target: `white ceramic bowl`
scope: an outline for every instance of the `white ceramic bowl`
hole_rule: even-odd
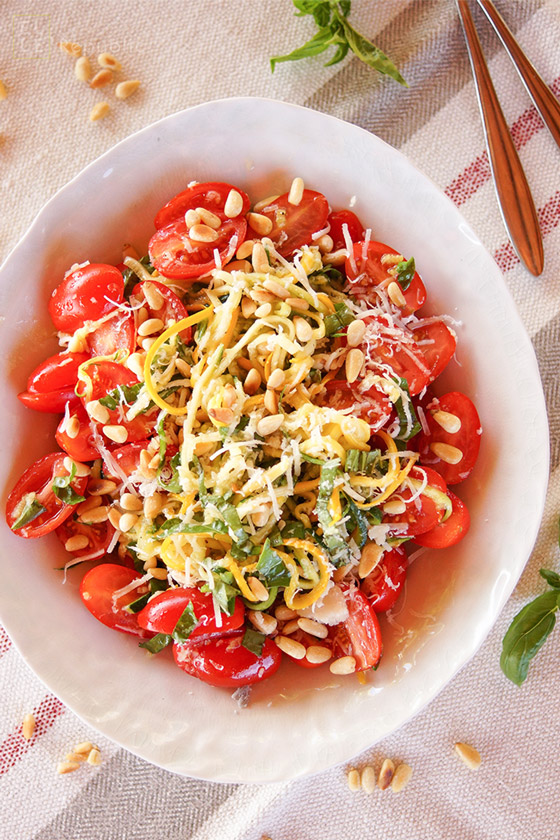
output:
[[[383,623],[385,650],[380,668],[361,686],[355,677],[334,678],[325,668],[307,672],[288,662],[273,679],[255,688],[250,706],[241,712],[227,691],[211,688],[179,671],[166,654],[150,659],[131,638],[111,631],[94,620],[81,605],[77,591],[82,572],[75,569],[64,586],[56,568],[66,557],[55,536],[25,542],[4,527],[0,534],[0,618],[23,656],[42,681],[84,720],[137,755],[177,773],[220,781],[257,782],[284,780],[315,772],[348,759],[390,733],[423,708],[474,654],[490,630],[519,577],[533,545],[542,513],[548,470],[548,432],[542,390],[533,350],[496,265],[454,206],[398,152],[365,131],[322,114],[280,102],[247,98],[213,102],[173,115],[123,141],[81,173],[50,200],[0,271],[1,357],[7,367],[0,410],[1,471],[4,497],[25,467],[53,447],[54,419],[25,410],[15,398],[31,369],[56,349],[46,309],[49,293],[74,261],[118,262],[125,241],[145,248],[157,209],[191,180],[225,180],[242,186],[254,200],[286,189],[296,174],[310,187],[324,192],[334,208],[352,206],[379,239],[414,257],[428,289],[430,311],[450,314],[461,321],[457,359],[445,372],[442,384],[464,390],[477,404],[484,428],[480,459],[472,477],[458,490],[471,510],[472,528],[467,538],[452,550],[428,552],[411,566],[405,604],[396,620],[403,629]]]

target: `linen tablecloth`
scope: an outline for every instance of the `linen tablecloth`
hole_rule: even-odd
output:
[[[238,95],[269,96],[315,108],[362,126],[400,149],[456,203],[501,268],[535,348],[543,380],[550,420],[552,467],[548,499],[537,544],[519,584],[483,647],[429,707],[395,734],[348,764],[298,782],[269,785],[221,785],[178,777],[145,763],[90,730],[37,680],[0,628],[0,837],[9,840],[233,840],[336,840],[362,837],[423,840],[556,840],[560,835],[558,704],[560,636],[553,635],[535,662],[523,688],[509,684],[498,668],[501,640],[514,613],[545,587],[538,575],[539,566],[558,568],[557,520],[560,509],[560,403],[557,383],[560,323],[560,152],[538,117],[516,73],[480,10],[474,10],[490,68],[534,195],[544,235],[545,271],[536,281],[519,264],[502,225],[492,185],[472,79],[455,5],[451,0],[354,0],[351,21],[392,56],[410,85],[405,90],[352,58],[326,69],[321,59],[282,65],[271,75],[267,58],[290,50],[314,33],[312,20],[295,18],[291,0],[207,0],[203,3],[174,0],[95,0],[86,4],[73,0],[3,0],[0,31],[0,74],[8,95],[0,104],[0,158],[1,172],[0,255],[4,258],[51,195],[112,144],[159,118],[204,101]],[[560,94],[560,5],[557,0],[499,0],[498,7],[547,82]],[[115,101],[108,118],[92,124],[87,117],[95,102],[106,98],[74,79],[73,61],[56,46],[61,41],[77,41],[91,58],[107,50],[120,58],[128,78],[140,79],[143,85],[129,101]],[[386,755],[413,768],[413,778],[402,794],[350,792],[346,775],[350,767],[378,766]],[[59,776],[55,766],[75,742],[91,740],[100,745],[102,765]],[[469,771],[452,753],[456,740],[475,744],[483,758],[479,772]],[[20,735],[23,716],[33,711],[37,721],[36,735],[29,743]]]

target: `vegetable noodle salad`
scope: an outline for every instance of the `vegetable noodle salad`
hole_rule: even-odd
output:
[[[7,522],[17,536],[34,539],[54,530],[73,558],[66,566],[91,561],[81,585],[81,599],[92,615],[108,627],[141,637],[140,646],[155,654],[170,646],[177,666],[212,685],[238,687],[259,681],[275,673],[284,655],[309,668],[324,664],[336,675],[375,669],[383,651],[378,615],[394,606],[407,576],[407,543],[442,549],[465,537],[470,518],[464,503],[448,488],[468,477],[478,456],[481,428],[474,404],[460,391],[436,395],[431,386],[455,353],[456,338],[450,317],[418,315],[427,294],[414,262],[383,243],[348,209],[332,213],[326,198],[295,179],[288,193],[252,204],[242,189],[225,183],[192,183],[158,211],[147,257],[127,256],[119,266],[86,263],[72,266],[52,295],[48,308],[63,349],[34,369],[19,400],[34,410],[63,414],[55,436],[59,449],[40,459],[23,474],[8,498]]]

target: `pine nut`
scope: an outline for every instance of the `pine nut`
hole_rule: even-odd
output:
[[[380,259],[381,264],[385,266],[395,266],[400,262],[404,261],[404,256],[401,254],[396,254],[391,252],[382,255]]]
[[[146,450],[142,450],[140,453],[140,470],[145,477],[149,479],[156,477],[156,471],[151,469],[149,466],[152,457],[151,453]]]
[[[155,557],[149,557],[144,561],[143,568],[146,572],[153,569],[157,567],[157,558]]]
[[[80,768],[80,763],[76,761],[72,762],[73,761],[65,761],[63,762],[59,762],[57,766],[57,774],[66,774],[72,772]]]
[[[363,341],[366,329],[366,325],[364,321],[360,319],[356,319],[349,324],[347,330],[347,343],[349,347],[358,347]]]
[[[86,410],[90,418],[100,423],[107,423],[110,418],[110,414],[107,408],[101,404],[98,400],[91,400],[86,405]]]
[[[251,295],[255,301],[259,304],[266,303],[276,303],[277,301],[276,297],[269,292],[263,289],[259,288],[253,288]],[[271,268],[268,264],[265,270],[267,271]]]
[[[128,433],[127,429],[123,426],[119,425],[104,425],[102,428],[104,434],[111,440],[117,443],[125,443],[128,438]]]
[[[243,260],[251,256],[253,249],[254,244],[255,244],[254,240],[249,239],[244,241],[237,250],[236,255],[237,259]]]
[[[339,249],[339,250],[331,252],[327,254],[323,255],[323,263],[327,265],[331,265],[336,266],[343,265],[347,257],[347,251],[344,249]]]
[[[277,431],[282,425],[285,417],[281,414],[274,414],[265,417],[258,421],[256,428],[258,434],[263,437],[270,435]]]
[[[143,306],[136,311],[136,319],[138,324],[141,324],[148,319],[149,316],[147,308]]]
[[[122,509],[126,511],[138,511],[143,509],[143,502],[139,497],[132,493],[127,492],[122,494],[119,501],[119,504]]]
[[[151,346],[155,343],[156,339],[155,337],[149,337],[142,339],[139,343],[141,344],[142,348],[146,353],[150,350]]]
[[[334,244],[332,237],[327,234],[323,234],[317,241],[317,246],[319,247],[319,251],[323,254],[329,253],[333,250]]]
[[[255,312],[257,308],[257,302],[251,298],[244,296],[241,302],[241,306],[242,314],[244,318],[249,319]]]
[[[89,494],[94,496],[99,495],[110,494],[115,491],[117,486],[114,481],[103,479],[90,479],[87,489]]]
[[[278,620],[283,621],[292,619],[297,618],[297,614],[295,611],[284,605],[279,605],[275,610],[275,616]]]
[[[391,784],[391,790],[395,793],[401,792],[407,785],[412,775],[412,769],[408,764],[402,763],[396,769]]]
[[[188,234],[189,238],[195,241],[208,243],[216,241],[218,238],[217,232],[212,228],[204,224],[195,224],[190,229]]]
[[[65,543],[65,548],[69,553],[87,548],[89,544],[89,540],[87,536],[80,534],[76,534],[68,539]]]
[[[309,310],[309,303],[301,298],[296,298],[290,297],[286,299],[286,303],[293,309],[304,311]]]
[[[188,229],[195,225],[201,223],[201,219],[197,211],[191,208],[186,211],[185,216],[185,222]]]
[[[137,352],[132,354],[127,358],[125,362],[125,366],[141,379],[143,378],[144,365],[146,356],[146,354]]]
[[[297,177],[293,179],[289,192],[288,197],[288,203],[297,207],[301,202],[303,196],[304,186],[304,182],[301,177]]]
[[[284,636],[277,636],[275,640],[276,645],[285,653],[292,658],[297,659],[303,659],[306,653],[306,649],[304,645],[294,640]]]
[[[258,528],[264,527],[267,523],[270,516],[271,507],[268,505],[263,508],[251,514],[251,516],[254,526]]]
[[[373,541],[369,541],[364,546],[362,550],[358,571],[359,577],[363,579],[367,577],[379,563],[383,555],[383,549]]]
[[[299,625],[297,619],[293,619],[285,623],[282,629],[282,635],[289,636],[299,630]]]
[[[352,656],[343,656],[333,661],[330,666],[331,673],[338,675],[347,675],[355,672],[356,668],[356,659]]]
[[[379,775],[377,783],[379,788],[382,790],[386,790],[391,783],[395,770],[395,766],[392,760],[387,758],[383,763]]]
[[[258,578],[250,575],[247,579],[247,583],[253,594],[258,600],[263,602],[267,600],[269,596],[269,593],[267,589],[264,585]]]
[[[94,746],[89,753],[87,759],[87,763],[91,765],[97,765],[101,764],[100,751]]]
[[[90,80],[89,86],[93,89],[97,89],[104,86],[108,84],[112,81],[113,75],[112,71],[109,69],[102,69],[96,73],[94,77]]]
[[[203,223],[214,230],[218,230],[221,226],[222,222],[219,216],[218,216],[207,209],[202,207],[197,207],[195,209],[200,218]]]
[[[387,288],[387,292],[390,299],[392,303],[396,306],[400,308],[406,306],[406,300],[404,296],[403,292],[398,282],[392,281]]]
[[[284,370],[277,368],[272,371],[268,379],[267,383],[267,387],[277,390],[281,389],[284,385],[286,380],[286,376]]]
[[[142,283],[142,289],[147,303],[152,310],[158,310],[162,308],[164,304],[164,299],[154,284],[148,282]]]
[[[117,508],[111,507],[108,514],[108,520],[115,530],[119,530],[120,523],[121,511]]]
[[[347,781],[349,789],[353,792],[358,792],[361,786],[359,770],[355,769],[351,769],[347,775]]]
[[[398,515],[403,514],[406,510],[406,506],[405,502],[399,499],[395,499],[385,503],[382,508],[384,513],[390,515]]]
[[[150,573],[153,578],[160,580],[166,580],[168,576],[168,571],[166,568],[156,567],[151,569],[150,568]]]
[[[454,749],[456,753],[465,765],[472,770],[477,770],[481,763],[481,757],[479,752],[473,747],[465,743],[459,742],[454,745]]]
[[[254,231],[261,236],[267,236],[272,231],[273,223],[269,217],[255,212],[249,212],[247,215],[247,222]]]
[[[158,451],[151,459],[149,463],[149,467],[152,469],[156,470],[159,468],[160,458],[159,452]]]
[[[255,628],[265,635],[269,635],[275,632],[277,628],[277,622],[274,617],[261,611],[255,611],[249,610],[247,614],[249,619]]]
[[[299,628],[303,631],[317,638],[325,639],[328,635],[328,627],[325,625],[311,619],[300,617],[298,621]]]
[[[375,771],[373,767],[369,765],[363,768],[361,775],[361,786],[365,793],[370,794],[375,790],[376,784],[376,776]]]
[[[90,742],[81,742],[74,747],[74,753],[79,754],[88,754],[95,746]]]
[[[123,533],[127,533],[129,531],[138,523],[139,519],[138,514],[131,512],[126,512],[120,517],[119,524],[119,528]]]
[[[85,501],[81,503],[77,506],[76,511],[79,517],[83,514],[93,509],[101,506],[102,502],[101,497],[89,496]]]
[[[83,81],[88,81],[91,75],[91,66],[88,58],[84,56],[78,58],[75,64],[75,75],[78,80]]]
[[[461,428],[461,419],[455,415],[446,411],[438,410],[432,414],[433,419],[437,422],[440,427],[450,434],[456,434]]]
[[[175,365],[178,371],[183,374],[184,377],[189,378],[191,374],[191,368],[189,364],[182,359],[176,358]]]
[[[73,460],[67,456],[63,459],[63,464],[69,475],[74,467],[75,471],[75,475],[78,477],[83,477],[87,476],[91,474],[91,467],[87,464],[82,463],[78,461]]]
[[[228,194],[224,207],[224,215],[228,218],[235,218],[240,215],[243,209],[243,198],[237,190],[231,189]]]
[[[230,408],[234,406],[237,401],[237,393],[234,386],[228,382],[224,389],[222,401],[224,406]]]
[[[457,464],[463,459],[463,452],[459,449],[449,444],[438,442],[430,444],[430,449],[436,457],[448,464],[453,465]]]
[[[267,302],[260,305],[255,311],[254,315],[258,318],[264,318],[269,316],[272,312],[272,308],[271,303]]]
[[[164,503],[163,497],[159,493],[154,493],[153,495],[145,499],[143,508],[144,516],[148,519],[153,521],[160,512]]]
[[[35,717],[31,714],[26,714],[23,720],[22,727],[22,734],[26,741],[31,740],[35,730]]]
[[[223,425],[230,426],[233,422],[235,418],[234,413],[230,408],[222,407],[210,409],[208,413],[211,418],[215,420],[219,423]]]
[[[311,340],[313,333],[313,329],[309,322],[300,316],[296,316],[293,320],[297,338],[300,342],[305,343]]]
[[[115,91],[115,95],[117,99],[121,100],[125,100],[135,92],[139,87],[141,83],[140,80],[127,80],[121,82],[116,86]]]
[[[306,659],[312,664],[321,664],[331,659],[332,655],[331,651],[327,647],[319,645],[311,645],[307,648],[306,655]]]
[[[98,63],[101,67],[110,69],[116,72],[120,71],[122,68],[121,64],[111,53],[105,52],[98,55]]]
[[[352,348],[348,353],[345,364],[346,376],[348,383],[352,383],[356,381],[360,373],[365,360],[365,356],[361,350],[357,348]]]
[[[74,439],[78,436],[80,429],[80,423],[76,415],[71,415],[67,423],[65,431],[69,438]]]
[[[265,273],[269,271],[270,267],[267,254],[263,245],[259,242],[255,242],[253,246],[251,259],[254,271],[260,273]]]
[[[256,369],[252,368],[248,373],[245,379],[244,384],[244,390],[249,396],[253,396],[258,390],[261,384],[261,377],[259,373]]]
[[[273,204],[280,197],[278,193],[277,195],[272,195],[260,200],[254,204],[253,209],[255,212],[259,212]]]
[[[108,114],[110,110],[110,105],[106,102],[101,102],[96,104],[93,108],[90,113],[89,118],[92,122],[105,118]]]
[[[85,524],[96,524],[107,521],[109,508],[102,505],[87,511],[79,516],[79,521]]]
[[[267,388],[264,397],[264,405],[271,415],[276,415],[278,411],[278,397],[275,391],[271,389]]]
[[[71,56],[75,58],[81,57],[82,53],[82,47],[76,43],[70,42],[60,42],[58,45],[62,50]]]
[[[138,328],[138,335],[142,337],[146,337],[154,334],[161,331],[163,329],[164,325],[160,318],[149,318],[141,324]]]
[[[283,299],[287,299],[289,296],[289,292],[278,282],[274,280],[270,279],[266,279],[263,283],[263,287],[265,288],[277,297]]]

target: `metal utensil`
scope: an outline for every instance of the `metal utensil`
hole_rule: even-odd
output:
[[[477,0],[492,24],[502,43],[513,62],[526,88],[543,120],[550,131],[556,143],[560,146],[560,103],[529,60],[491,0]]]
[[[456,0],[464,32],[480,108],[493,177],[503,221],[513,246],[521,261],[534,276],[540,275],[544,267],[543,243],[534,202],[524,172],[496,94],[484,56],[467,0]]]

